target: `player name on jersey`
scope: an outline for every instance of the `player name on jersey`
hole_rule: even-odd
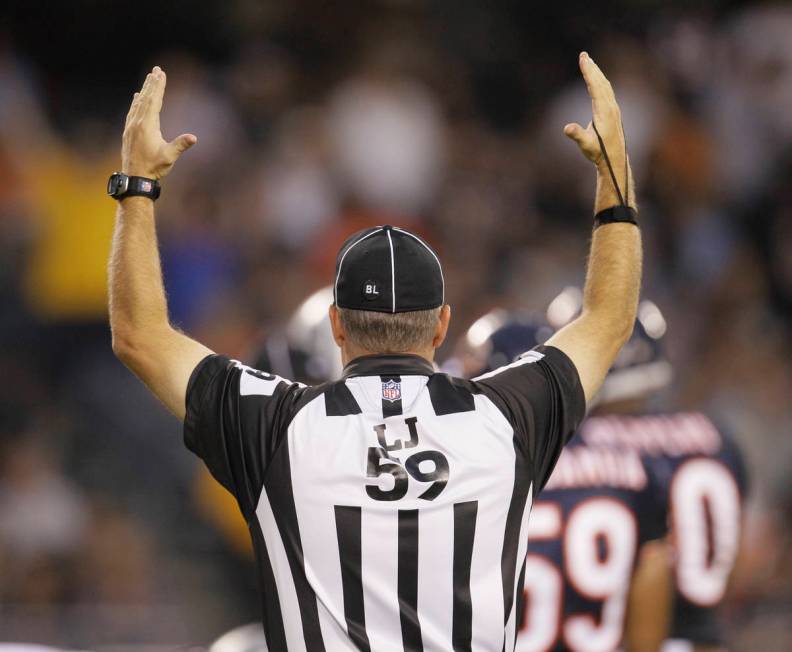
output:
[[[639,455],[635,451],[604,448],[577,447],[564,449],[554,470],[546,486],[546,491],[597,486],[608,486],[639,491],[647,486],[647,476]]]
[[[678,456],[696,454],[715,454],[721,447],[721,437],[717,430],[707,417],[699,413],[680,413],[651,416],[630,417],[620,416],[602,416],[587,420],[581,429],[581,434],[586,444],[610,446],[637,451],[651,455],[661,455]]]

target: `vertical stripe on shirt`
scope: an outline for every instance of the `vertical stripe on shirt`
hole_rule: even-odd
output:
[[[528,465],[515,441],[515,468],[514,483],[506,521],[501,559],[501,574],[503,590],[504,620],[504,628],[510,623],[514,604],[518,557],[522,534],[522,525],[531,485],[530,478],[528,474]]]
[[[348,633],[358,649],[365,652],[369,652],[370,646],[366,630],[364,606],[364,597],[361,570],[361,508],[352,506],[335,506],[335,515],[343,591],[344,611]]]
[[[519,529],[519,543],[517,551],[517,563],[514,569],[513,607],[505,628],[505,644],[507,649],[514,650],[516,639],[518,617],[522,602],[521,597],[523,593],[524,581],[520,583],[519,579],[522,574],[527,553],[528,541],[527,531],[532,502],[531,493],[534,484],[529,482],[528,491],[528,497],[524,504]]]
[[[470,590],[470,579],[473,545],[478,505],[478,500],[454,504],[453,578],[453,603],[452,636],[453,648],[455,652],[470,652],[472,637],[472,606]]]
[[[265,638],[269,649],[287,649],[282,610],[276,581],[259,519],[252,520],[250,531],[259,574],[259,580],[262,593],[262,602],[265,607],[263,617],[265,625]]]
[[[398,510],[398,551],[397,590],[400,612],[400,619],[403,645],[405,652],[422,652],[423,647],[420,624],[417,611],[418,581],[418,560],[419,510]]]
[[[307,652],[301,619],[294,614],[300,614],[300,606],[294,581],[284,543],[280,533],[269,496],[265,487],[260,498],[256,511],[265,543],[265,551],[277,583],[279,602],[283,618],[283,624],[285,643],[283,648],[293,652]],[[270,605],[264,604],[265,609],[269,609]]]
[[[303,633],[307,650],[321,652],[325,650],[319,619],[316,596],[306,577],[303,553],[292,484],[290,459],[288,446],[282,446],[283,457],[279,464],[270,466],[265,492],[277,495],[277,509],[272,510],[285,550],[292,576],[299,606]]]

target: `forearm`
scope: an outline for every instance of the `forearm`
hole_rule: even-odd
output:
[[[603,224],[595,229],[592,236],[584,290],[583,313],[595,313],[603,319],[613,321],[615,325],[622,324],[630,330],[635,317],[640,289],[642,254],[640,231],[635,225],[628,223]],[[621,203],[612,179],[604,166],[598,166],[595,214]],[[632,188],[632,173],[626,164],[626,176],[629,180],[629,184],[620,183],[622,196],[631,208],[636,208],[635,194]]]
[[[109,265],[109,314],[114,346],[132,345],[135,340],[169,327],[167,305],[163,282],[157,241],[153,202],[145,197],[129,197],[118,204]]]
[[[596,316],[610,329],[622,333],[623,338],[629,337],[635,317],[640,290],[642,255],[640,230],[628,222],[601,225],[593,231],[591,243],[583,299],[583,313]],[[623,153],[610,157],[614,176],[619,169],[624,171],[623,177],[614,179],[604,161],[597,166],[597,182],[594,213],[619,205],[622,200],[635,210],[636,205],[630,166]],[[619,185],[618,192],[615,183]]]
[[[156,396],[179,418],[184,418],[186,389],[190,375],[201,359],[213,352],[209,349],[170,326],[158,250],[153,203],[147,198],[131,197],[120,202],[117,213],[109,267],[109,309],[114,351],[118,358],[149,387]]]
[[[597,320],[610,334],[617,351],[630,335],[636,315],[640,286],[642,253],[640,231],[632,224],[609,224],[598,228],[593,234],[583,300],[583,316]]]
[[[553,336],[547,343],[562,349],[576,364],[587,400],[591,400],[599,388],[618,353],[632,332],[639,298],[642,261],[642,249],[640,231],[635,225],[628,223],[613,223],[600,226],[593,231],[588,262],[581,315]],[[619,204],[613,185],[599,173],[595,205],[600,210]]]

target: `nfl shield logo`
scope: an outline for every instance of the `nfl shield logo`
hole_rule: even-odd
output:
[[[382,383],[382,399],[393,402],[401,400],[401,384],[391,379]]]

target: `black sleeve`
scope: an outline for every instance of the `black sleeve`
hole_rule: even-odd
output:
[[[203,460],[214,477],[235,496],[245,517],[249,518],[254,514],[263,484],[265,471],[281,440],[283,417],[294,391],[298,386],[277,376],[252,369],[224,356],[210,355],[200,362],[191,375],[186,394],[186,414],[184,422],[184,439],[186,446]]]
[[[514,428],[516,436],[533,468],[535,494],[544,486],[552,471],[563,447],[575,432],[585,414],[585,397],[576,368],[570,359],[560,350],[551,346],[539,346],[525,354],[515,362],[476,379],[476,384],[497,403]]]

